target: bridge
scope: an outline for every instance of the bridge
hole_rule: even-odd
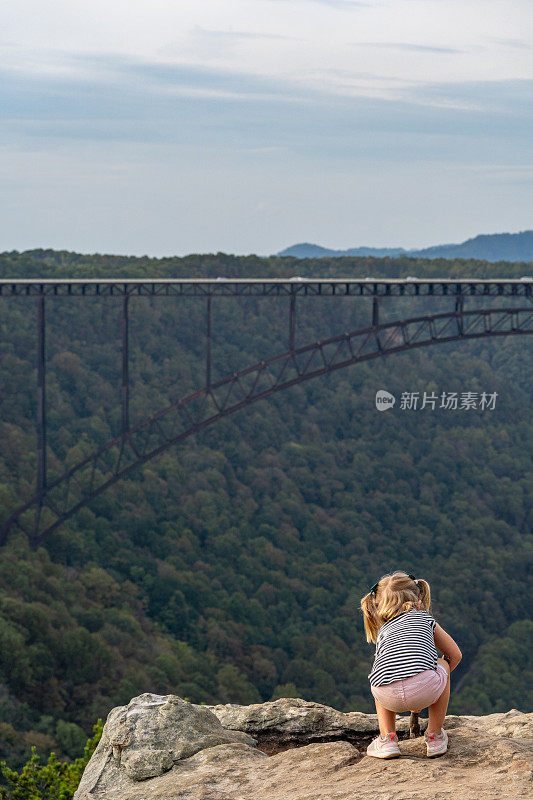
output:
[[[416,348],[457,341],[533,333],[533,278],[527,275],[520,279],[418,278],[304,278],[298,276],[288,279],[240,279],[224,277],[213,279],[0,279],[0,304],[12,298],[36,298],[37,412],[37,461],[35,493],[11,513],[0,531],[0,545],[4,544],[10,531],[16,526],[24,531],[33,545],[38,545],[54,530],[114,484],[157,455],[221,419],[289,387],[351,365]],[[46,381],[46,304],[57,298],[119,297],[121,325],[121,433],[53,479],[48,481],[47,460]],[[130,426],[129,329],[129,302],[132,297],[203,298],[206,305],[205,330],[205,385],[135,424]],[[288,300],[287,350],[213,382],[211,373],[212,303],[216,297],[263,297]],[[370,298],[369,325],[296,348],[297,302],[306,297],[337,297]],[[432,298],[451,301],[451,307],[440,312],[384,322],[380,321],[380,306],[390,298]],[[483,308],[465,309],[466,298],[478,298]],[[493,307],[495,298],[501,303]]]

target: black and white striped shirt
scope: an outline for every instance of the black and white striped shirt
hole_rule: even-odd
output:
[[[438,656],[433,633],[436,622],[426,611],[412,609],[385,623],[380,629],[377,637],[375,657],[372,672],[368,675],[371,686],[378,686],[409,677],[429,669],[436,670]]]

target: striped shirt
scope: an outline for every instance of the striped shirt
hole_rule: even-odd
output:
[[[385,623],[380,629],[377,637],[374,663],[369,677],[371,686],[378,686],[409,677],[429,669],[436,670],[438,656],[433,633],[436,622],[426,611],[412,609]]]

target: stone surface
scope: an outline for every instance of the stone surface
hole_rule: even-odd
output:
[[[318,742],[341,740],[351,742],[357,745],[368,744],[379,731],[376,715],[357,712],[344,713],[328,706],[298,698],[282,698],[278,700],[245,706],[230,704],[207,706],[218,718],[225,728],[247,732],[257,739],[258,747],[271,755],[288,748]],[[408,736],[410,715],[398,717],[397,729],[400,736]],[[423,733],[427,725],[427,720],[421,718],[420,726]]]
[[[174,695],[161,696],[147,693],[132,699],[128,706],[115,708],[111,711],[105,724],[101,740],[83,775],[77,794],[84,796],[90,792],[93,796],[102,793],[108,785],[128,785],[128,781],[141,781],[159,776],[171,769],[175,762],[192,756],[200,750],[228,743],[242,743],[246,747],[256,747],[256,741],[244,732],[225,730],[218,719],[207,707],[194,705]]]
[[[211,707],[197,706],[172,696],[145,695],[110,713],[101,742],[83,776],[74,800],[233,800],[411,800],[457,800],[511,800],[532,797],[533,715],[514,711],[482,717],[447,717],[445,725],[449,735],[449,751],[439,758],[427,759],[424,738],[400,741],[402,758],[384,761],[365,756],[366,740],[376,732],[376,717],[355,712],[344,714],[321,704],[287,699],[244,707],[231,705]],[[285,744],[270,756],[255,746],[255,738],[273,741],[277,732]],[[335,741],[317,741],[296,746],[297,742],[307,742],[315,735],[320,739],[330,736]],[[245,731],[223,729],[220,719],[227,725],[242,725]]]

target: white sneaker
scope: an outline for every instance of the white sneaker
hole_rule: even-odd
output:
[[[445,730],[441,729],[441,734],[428,734],[427,731],[424,735],[426,743],[428,757],[432,757],[444,754],[447,750],[448,744],[448,737]]]
[[[399,757],[401,754],[399,747],[396,733],[389,733],[383,738],[380,736],[373,740],[367,748],[367,755],[384,759]]]

